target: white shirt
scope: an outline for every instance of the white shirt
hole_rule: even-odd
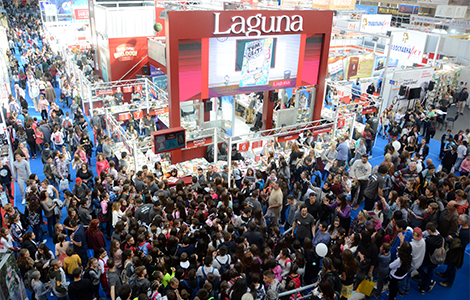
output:
[[[6,238],[2,237],[0,241],[1,241],[1,242],[5,247],[9,249],[14,247],[12,241],[12,239],[11,234],[8,234]]]
[[[120,210],[116,211],[113,211],[112,214],[112,225],[114,228],[116,224],[121,218],[124,214],[121,210]]]
[[[412,247],[412,269],[417,270],[422,264],[423,263],[426,251],[426,247],[424,238],[420,239],[419,241],[413,238],[410,243]]]

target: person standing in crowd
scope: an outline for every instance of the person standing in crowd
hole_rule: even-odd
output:
[[[466,87],[465,87],[459,92],[458,96],[457,101],[458,99],[458,114],[459,112],[462,116],[465,109],[466,103],[469,96],[469,94]]]
[[[13,163],[13,176],[14,180],[18,183],[22,200],[22,203],[24,206],[26,197],[25,192],[25,185],[31,174],[30,163],[26,160],[19,154],[15,154],[15,159],[16,159]]]
[[[354,180],[356,187],[354,191],[355,196],[354,197],[353,205],[353,209],[358,209],[359,205],[363,200],[365,190],[367,186],[369,176],[371,175],[372,167],[368,160],[368,154],[363,154],[360,160],[355,161],[350,170],[350,177]]]

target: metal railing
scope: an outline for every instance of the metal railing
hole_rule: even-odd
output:
[[[315,284],[310,284],[296,289],[279,293],[277,299],[279,299],[286,296],[290,296],[293,295],[295,300],[306,299],[311,297],[312,293],[310,292],[306,295],[301,296],[303,297],[298,297],[298,293],[300,292],[300,293],[304,292],[308,290],[312,290],[315,288]]]

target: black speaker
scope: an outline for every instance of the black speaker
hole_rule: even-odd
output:
[[[402,86],[404,85],[400,86],[399,95],[400,96],[405,96],[406,94],[407,86]]]
[[[143,69],[143,73],[144,75],[148,75],[149,74],[149,70],[148,65],[144,65],[142,69]]]
[[[431,91],[433,91],[435,84],[435,82],[434,81],[430,81],[428,86],[428,90]]]
[[[278,92],[274,92],[276,91],[272,92],[271,99],[272,102],[276,102],[277,101],[279,97]]]
[[[212,101],[207,101],[205,104],[205,112],[211,112],[212,110],[212,105],[213,105]]]

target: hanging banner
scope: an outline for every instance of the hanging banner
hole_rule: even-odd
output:
[[[251,143],[247,142],[242,142],[244,143],[239,143],[238,146],[238,151],[241,152],[245,152],[249,150],[249,144]]]
[[[419,12],[420,6],[416,5],[399,4],[399,12],[401,13],[414,14],[418,14]]]
[[[330,7],[328,7],[332,10],[354,10],[355,8],[355,0],[330,0]]]
[[[367,14],[361,16],[360,27],[360,31],[364,32],[375,33],[386,33],[389,29],[391,24],[391,20],[392,16],[390,15],[367,15]]]
[[[418,64],[422,63],[422,56],[423,56],[426,43],[427,35],[421,32],[413,31],[396,31],[392,32],[393,40],[393,45],[391,46],[390,57],[399,60],[399,65],[410,66],[414,64],[414,63]],[[384,52],[387,53],[389,44],[388,41]]]
[[[359,78],[364,78],[371,77],[373,67],[374,59],[374,54],[365,54],[367,55],[350,56],[348,57],[347,70],[346,72],[347,76],[347,80]]]
[[[283,136],[278,137],[278,141],[279,143],[298,139],[299,135],[298,133],[294,133],[292,134],[291,134]]]
[[[205,137],[207,138],[202,138],[190,141],[187,142],[187,144],[186,148],[190,148],[203,146],[212,143],[212,137]]]
[[[377,14],[388,14],[397,15],[399,13],[399,9],[398,8],[386,7],[378,7],[377,10]]]
[[[263,145],[263,141],[256,141],[252,142],[252,149],[261,148]]]
[[[377,6],[361,5],[356,5],[355,8],[356,11],[359,11],[368,14],[377,14]]]
[[[449,0],[417,0],[417,3],[428,4],[441,5],[445,5],[449,3]]]
[[[343,67],[346,56],[342,56],[338,57],[329,57],[328,60],[328,72],[330,77],[333,81],[337,81],[345,79],[344,78],[344,67]]]
[[[376,56],[374,64],[373,76],[377,76],[384,72],[386,61],[387,56]],[[397,67],[399,62],[398,59],[396,59],[390,58],[389,61],[388,66],[388,70],[391,70]]]
[[[319,9],[330,9],[330,0],[313,0],[312,3],[312,8]]]

